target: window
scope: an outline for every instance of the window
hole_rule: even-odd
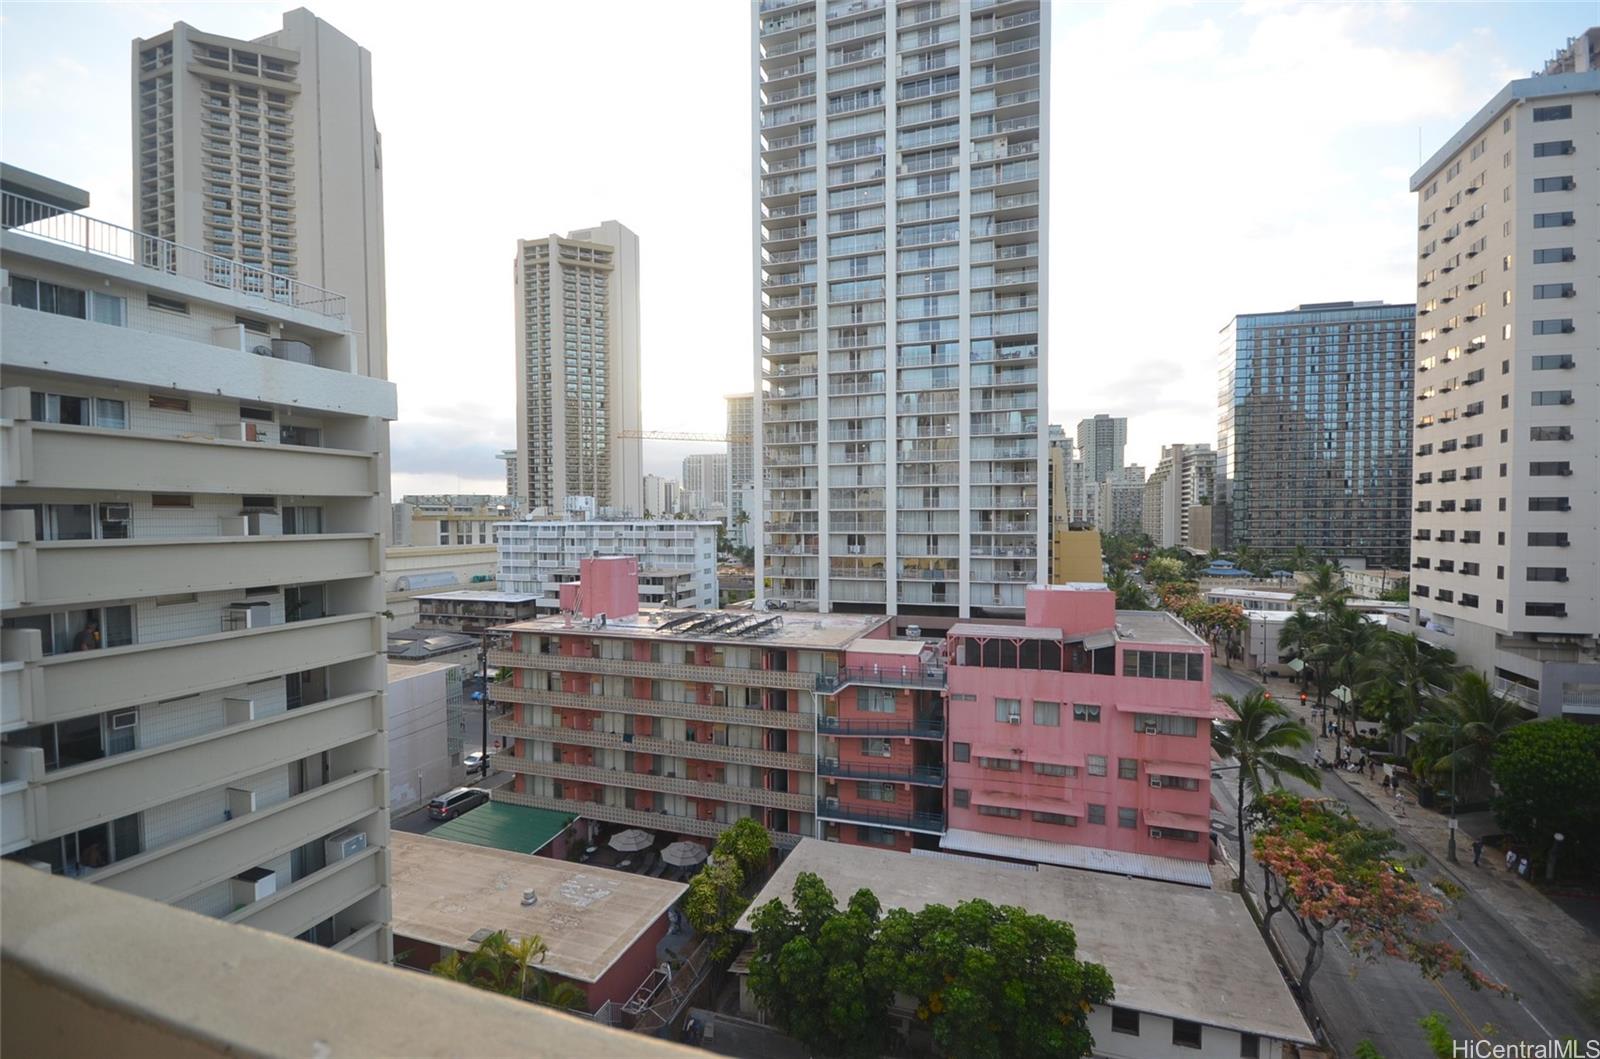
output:
[[[241,404],[239,413],[241,418],[259,421],[272,422],[275,417],[272,409],[249,406]]]
[[[1202,1031],[1199,1023],[1175,1018],[1172,1022],[1172,1044],[1177,1047],[1198,1049],[1202,1047]]]
[[[1568,578],[1567,568],[1562,567],[1544,567],[1532,566],[1527,569],[1527,580],[1541,582],[1566,582]]]
[[[979,804],[976,808],[979,815],[1015,819],[1021,819],[1021,810],[1017,808]]]
[[[1527,544],[1533,547],[1569,547],[1569,535],[1565,532],[1529,532],[1527,536]]]
[[[1568,497],[1536,497],[1529,497],[1528,511],[1533,512],[1564,512],[1570,510],[1570,502]]]
[[[1021,760],[1014,758],[1000,758],[980,756],[977,761],[980,768],[988,770],[1018,772],[1021,768]]]
[[[1091,754],[1086,757],[1088,775],[1103,777],[1107,775],[1108,760],[1106,756]]]
[[[1258,1035],[1250,1033],[1240,1033],[1240,1059],[1259,1059],[1260,1051],[1260,1039]]]
[[[147,306],[152,309],[184,315],[189,315],[189,306],[187,302],[177,299],[165,297],[151,293],[147,293]]]
[[[1567,615],[1565,603],[1543,602],[1527,602],[1525,606],[1525,616],[1540,617],[1565,618]]]
[[[861,745],[863,755],[890,758],[892,751],[889,739],[863,739]]]
[[[1137,818],[1138,812],[1136,808],[1124,807],[1118,808],[1118,827],[1124,829],[1135,829],[1137,826]]]
[[[1033,704],[1033,724],[1052,727],[1060,727],[1060,703],[1054,702],[1035,700]]]
[[[857,697],[857,707],[863,711],[891,714],[896,713],[896,699],[893,690],[876,688],[863,688],[858,690]]]
[[[1535,213],[1534,218],[1534,229],[1540,229],[1571,226],[1576,223],[1574,212],[1570,211],[1555,211],[1551,212]]]
[[[192,494],[172,494],[159,493],[151,495],[151,507],[160,508],[193,508]]]
[[[1188,736],[1196,736],[1198,729],[1197,719],[1193,717],[1140,713],[1133,715],[1133,728],[1137,733]]]
[[[1128,780],[1136,780],[1138,776],[1138,759],[1118,757],[1118,769],[1119,779]]]
[[[181,412],[186,413],[190,411],[190,399],[169,396],[152,394],[148,400],[148,408],[159,410]]]
[[[1071,815],[1047,812],[1034,811],[1030,814],[1033,822],[1049,824],[1059,826],[1077,826],[1077,818]]]
[[[87,296],[85,291],[53,283],[13,276],[11,281],[12,291],[12,304],[16,306],[79,319],[86,319]]]
[[[1090,803],[1087,808],[1087,819],[1089,824],[1096,825],[1104,825],[1106,821],[1106,807],[1102,804],[1096,804]]]
[[[1113,1032],[1137,1036],[1140,1032],[1140,1015],[1138,1011],[1121,1007],[1113,1006],[1111,1010]]]
[[[1019,723],[1021,699],[995,698],[995,720],[1000,723]]]
[[[1533,297],[1537,300],[1556,298],[1562,298],[1575,296],[1575,286],[1570,283],[1553,283],[1549,284],[1536,284],[1533,289]]]
[[[1533,335],[1547,335],[1573,333],[1575,329],[1572,318],[1546,319],[1533,321]]]
[[[1539,107],[1533,108],[1533,122],[1541,122],[1570,119],[1572,115],[1572,108],[1570,104]]]
[[[1074,766],[1037,762],[1033,762],[1033,771],[1039,775],[1062,777],[1075,777],[1078,769]]]
[[[970,743],[960,742],[952,742],[952,759],[957,762],[969,762],[971,758],[971,747]]]
[[[30,415],[35,422],[122,429],[127,428],[126,407],[124,401],[32,391],[30,402]]]
[[[1073,703],[1073,717],[1074,721],[1093,723],[1100,723],[1101,707],[1096,705]]]
[[[968,808],[970,805],[970,790],[956,788],[952,790],[952,803],[955,808]]]
[[[1555,176],[1553,177],[1535,178],[1533,189],[1535,193],[1570,190],[1576,187],[1572,176]]]
[[[1533,152],[1533,157],[1543,157],[1560,156],[1574,153],[1573,140],[1559,140],[1555,141],[1535,142]]]
[[[1569,405],[1573,403],[1571,390],[1552,390],[1550,391],[1534,391],[1532,395],[1532,405],[1537,406]]]
[[[1187,791],[1199,791],[1199,780],[1192,777],[1181,777],[1166,775],[1152,774],[1150,778],[1152,786],[1170,789],[1179,789]]]
[[[1204,679],[1204,669],[1205,655],[1198,653],[1137,650],[1125,650],[1123,654],[1123,675],[1149,678],[1200,681]]]
[[[896,799],[895,786],[891,783],[857,782],[856,787],[856,792],[859,799],[893,803]]]
[[[1570,463],[1566,461],[1532,461],[1530,465],[1529,473],[1533,476],[1568,476],[1572,474]]]
[[[863,844],[887,846],[894,846],[897,842],[897,836],[894,831],[882,828],[868,827],[857,827],[858,840]]]

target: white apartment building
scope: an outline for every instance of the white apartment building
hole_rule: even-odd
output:
[[[514,270],[516,330],[517,487],[510,494],[521,498],[529,511],[563,512],[567,496],[592,496],[613,514],[638,516],[643,510],[640,376],[639,243],[637,235],[619,222],[609,220],[596,227],[518,242]]]
[[[1211,502],[1216,468],[1216,453],[1210,444],[1176,444],[1162,447],[1159,463],[1144,484],[1142,519],[1144,533],[1150,537],[1158,548],[1191,546],[1189,508]]]
[[[495,525],[520,513],[511,497],[480,494],[442,494],[438,495],[406,495],[393,504],[391,543],[402,546],[435,547],[475,547],[495,544]]]
[[[1102,534],[1137,534],[1143,531],[1144,491],[1146,476],[1144,468],[1136,463],[1119,470],[1109,472],[1105,480],[1096,486],[1097,500],[1095,524]]]
[[[726,434],[728,447],[727,486],[729,534],[739,546],[750,547],[755,536],[751,528],[755,513],[752,494],[755,487],[753,429],[754,422],[753,393],[725,395],[726,411]]]
[[[1410,621],[1401,624],[1456,652],[1459,661],[1483,670],[1497,687],[1542,715],[1600,716],[1600,495],[1600,293],[1596,284],[1600,223],[1594,191],[1600,184],[1600,73],[1591,62],[1600,29],[1589,29],[1550,64],[1550,73],[1510,82],[1414,173],[1409,186],[1418,194],[1417,367]]]
[[[1084,463],[1089,480],[1097,485],[1107,480],[1108,475],[1123,468],[1127,431],[1127,419],[1102,413],[1079,421],[1076,428],[1076,437],[1079,454]]]
[[[754,313],[761,538],[757,543],[757,604],[774,599],[792,607],[915,615],[925,624],[975,615],[1020,616],[1027,585],[1044,580],[1047,555],[1046,313],[1049,92],[1049,5],[1032,0],[964,4],[953,0],[762,0],[752,21],[754,225],[759,234]]]
[[[519,495],[520,481],[517,457],[518,459],[517,449],[501,450],[495,458],[505,463],[506,495],[515,503]]]
[[[692,454],[683,459],[682,484],[684,491],[696,493],[700,505],[705,509],[721,508],[726,513],[729,503],[729,457],[726,453]]]
[[[517,521],[500,524],[497,587],[503,593],[537,593],[539,614],[559,612],[559,585],[579,579],[579,560],[596,556],[631,556],[639,559],[640,604],[692,608],[714,608],[717,604],[717,522],[676,519],[628,520],[548,521]]]
[[[381,137],[373,117],[371,53],[302,7],[283,14],[281,29],[250,41],[204,33],[180,21],[159,36],[132,41],[133,178],[137,230],[260,270],[279,293],[293,279],[341,293],[362,375],[386,378],[386,330]],[[265,321],[243,312],[247,328]]]
[[[676,480],[653,474],[646,474],[642,482],[642,500],[643,510],[647,518],[654,519],[671,517],[678,512],[681,489],[680,483]]]
[[[0,850],[8,856],[109,887],[384,962],[390,958],[382,552],[388,423],[397,415],[394,385],[369,374],[341,295],[72,212],[88,205],[86,193],[8,167],[0,180],[0,489]]]

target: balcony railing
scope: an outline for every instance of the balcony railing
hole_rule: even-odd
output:
[[[834,694],[850,685],[944,689],[946,682],[946,670],[942,667],[914,665],[896,665],[884,666],[843,667],[835,674],[817,674],[816,688],[819,692]]]
[[[759,669],[751,667],[694,665],[572,656],[557,654],[538,654],[496,650],[488,652],[489,665],[660,680],[674,680],[708,684],[719,684],[808,690],[814,686],[814,674],[796,671]]]
[[[498,755],[495,760],[498,768],[518,774],[549,777],[563,782],[629,788],[744,805],[761,806],[802,812],[811,806],[809,795],[681,777],[667,776],[618,769],[533,760],[509,755]]]
[[[823,758],[818,760],[817,771],[819,775],[847,779],[905,783],[926,786],[943,787],[945,780],[945,772],[942,766],[936,765],[917,766],[871,765],[859,762],[834,758]]]
[[[330,317],[343,317],[346,311],[345,297],[286,276],[76,213],[7,191],[0,195],[0,228],[100,256],[127,262]]]
[[[871,808],[858,804],[842,804],[836,799],[819,799],[817,803],[817,817],[824,819],[891,827],[936,834],[944,833],[946,826],[944,814],[938,811],[918,811],[883,808]]]
[[[895,717],[877,720],[823,716],[818,717],[819,731],[824,735],[903,737],[942,739],[946,729],[945,720],[941,715]]]
[[[717,761],[793,771],[810,772],[814,766],[814,755],[789,753],[708,741],[672,740],[567,727],[522,725],[507,717],[491,720],[490,727],[496,734],[522,739],[627,751],[705,761]]]

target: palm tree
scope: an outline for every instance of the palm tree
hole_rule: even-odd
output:
[[[537,982],[533,999],[542,1004],[563,1009],[580,1009],[587,1007],[587,998],[583,990],[572,982],[541,973]]]
[[[1296,544],[1292,550],[1289,560],[1290,564],[1289,569],[1296,571],[1303,571],[1312,569],[1313,565],[1311,554],[1303,544]]]
[[[1318,629],[1316,620],[1302,609],[1294,612],[1281,624],[1278,635],[1278,651],[1280,662],[1286,656],[1307,662],[1317,643]],[[1298,676],[1303,689],[1310,674],[1303,668]]]
[[[1245,858],[1245,826],[1246,792],[1252,802],[1269,790],[1264,780],[1281,787],[1281,775],[1293,776],[1313,786],[1320,786],[1320,778],[1307,763],[1290,752],[1313,742],[1312,734],[1301,721],[1292,719],[1285,707],[1255,689],[1241,699],[1230,695],[1219,696],[1236,717],[1213,725],[1212,749],[1220,758],[1236,760],[1238,768],[1236,822],[1239,851],[1238,868],[1242,887]]]
[[[513,940],[503,931],[496,931],[487,936],[472,953],[465,956],[455,950],[430,968],[431,973],[489,991],[521,999],[541,999],[540,994],[546,992],[570,1000],[570,994],[559,989],[565,982],[549,984],[550,978],[534,967],[547,954],[547,947],[538,934]],[[570,1007],[574,1005],[563,1003],[556,1006]]]
[[[1379,636],[1372,651],[1365,660],[1362,694],[1364,699],[1384,698],[1385,707],[1384,723],[1391,740],[1391,750],[1398,755],[1402,750],[1405,731],[1421,717],[1435,698],[1435,688],[1450,687],[1455,670],[1455,655],[1448,649],[1435,647],[1413,634],[1401,635],[1384,631]]]
[[[1326,611],[1329,607],[1343,602],[1349,598],[1349,590],[1345,587],[1337,565],[1330,562],[1323,562],[1314,565],[1309,572],[1307,581],[1296,594],[1295,599],[1314,603],[1319,611]]]
[[[1116,596],[1116,608],[1120,610],[1150,610],[1147,592],[1132,577],[1126,569],[1114,569],[1106,581],[1106,585]]]
[[[1452,691],[1435,703],[1410,730],[1424,747],[1436,752],[1431,771],[1435,779],[1448,774],[1452,780],[1452,795],[1454,799],[1456,777],[1464,773],[1468,792],[1480,793],[1485,789],[1499,742],[1509,730],[1527,720],[1529,716],[1517,702],[1495,691],[1480,671],[1468,669],[1457,673]]]

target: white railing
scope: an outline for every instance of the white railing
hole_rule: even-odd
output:
[[[0,224],[4,229],[97,255],[130,263],[332,317],[343,317],[346,311],[346,299],[325,289],[256,267],[40,202],[11,192],[4,192],[0,199]]]

